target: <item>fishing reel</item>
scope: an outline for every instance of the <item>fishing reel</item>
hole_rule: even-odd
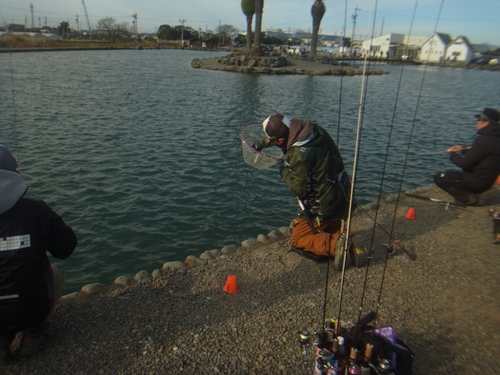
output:
[[[307,354],[307,348],[310,344],[310,332],[304,329],[298,332],[299,334],[299,344],[301,345],[304,356],[305,355]]]
[[[387,244],[386,245],[386,250],[388,255],[393,256],[391,255],[396,255],[396,250],[392,242]]]
[[[500,244],[500,209],[495,209],[491,208],[490,210],[489,208],[489,214],[493,220],[493,233],[494,239],[493,243],[496,244]]]

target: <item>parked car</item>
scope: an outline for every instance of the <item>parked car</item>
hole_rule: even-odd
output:
[[[470,63],[472,64],[485,65],[489,63],[489,62],[492,58],[492,56],[488,55],[481,55],[471,59]]]

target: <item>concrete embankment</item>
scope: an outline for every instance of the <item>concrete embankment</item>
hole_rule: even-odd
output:
[[[374,255],[368,267],[347,269],[342,283],[342,273],[333,271],[326,263],[316,263],[291,252],[288,236],[260,242],[255,238],[251,247],[238,246],[235,252],[221,253],[210,260],[200,260],[200,266],[165,267],[156,278],[148,275],[143,281],[104,287],[92,294],[81,293],[78,298],[66,298],[57,306],[53,318],[51,347],[34,357],[16,360],[5,370],[5,374],[61,373],[96,374],[311,374],[314,370],[314,347],[307,347],[304,355],[298,341],[298,331],[304,328],[314,332],[322,327],[324,313],[327,319],[338,317],[340,288],[343,284],[341,319],[348,326],[348,321],[357,321],[361,309],[364,314],[373,309],[378,310],[377,326],[392,325],[398,337],[414,351],[414,374],[494,374],[500,363],[493,349],[500,338],[494,327],[500,326],[498,299],[499,246],[493,244],[492,221],[487,208],[500,206],[500,185],[483,195],[481,206],[462,208],[402,196],[396,208],[394,196],[385,197],[378,209],[374,204],[367,206],[352,219],[355,245],[371,247]],[[412,260],[397,247],[395,255],[388,255],[386,245],[391,243],[386,231],[390,231],[394,219],[394,237],[416,258]],[[425,187],[413,193],[446,200],[448,196],[434,187]],[[237,276],[238,292],[231,294],[221,290],[229,275]],[[416,217],[411,220],[404,217],[411,206]],[[372,219],[377,214],[379,224],[374,226]]]

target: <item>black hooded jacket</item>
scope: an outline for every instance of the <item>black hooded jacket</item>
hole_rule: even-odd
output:
[[[66,225],[61,218],[46,204],[42,201],[37,201],[20,197],[24,194],[26,189],[17,173],[0,169],[0,331],[19,331],[28,329],[43,322],[49,313],[54,302],[52,272],[46,250],[58,258],[64,259],[71,255],[77,244],[77,240],[72,228]]]
[[[470,149],[464,151],[463,154],[452,153],[450,156],[451,161],[463,170],[463,177],[465,182],[478,193],[486,191],[491,188],[500,174],[500,125],[493,123],[483,128],[478,131],[479,136],[475,140]]]

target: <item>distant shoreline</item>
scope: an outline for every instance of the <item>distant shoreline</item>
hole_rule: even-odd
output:
[[[188,49],[174,48],[154,47],[138,45],[139,46],[126,46],[114,47],[110,46],[102,47],[80,47],[82,46],[74,47],[24,47],[0,48],[0,53],[12,53],[35,52],[57,52],[80,51],[98,51],[127,50],[157,50],[170,49],[196,51],[203,51],[205,50]],[[422,62],[419,64],[448,68],[453,68],[472,69],[492,71],[500,71],[500,65],[489,65],[467,64],[459,62],[427,63]],[[235,51],[225,50],[214,51],[210,50],[206,50],[206,52],[214,52],[229,53]],[[220,68],[214,70],[235,71],[226,67],[222,69]],[[205,69],[215,69],[206,67],[199,67]],[[271,58],[273,56],[264,56],[267,58]],[[359,59],[359,62],[363,62],[363,59]]]
[[[156,49],[154,48],[122,47],[49,47],[45,48],[35,47],[26,47],[24,48],[0,48],[0,53],[11,53],[34,52],[49,52],[72,51],[86,51],[109,50],[129,50],[152,49]]]

